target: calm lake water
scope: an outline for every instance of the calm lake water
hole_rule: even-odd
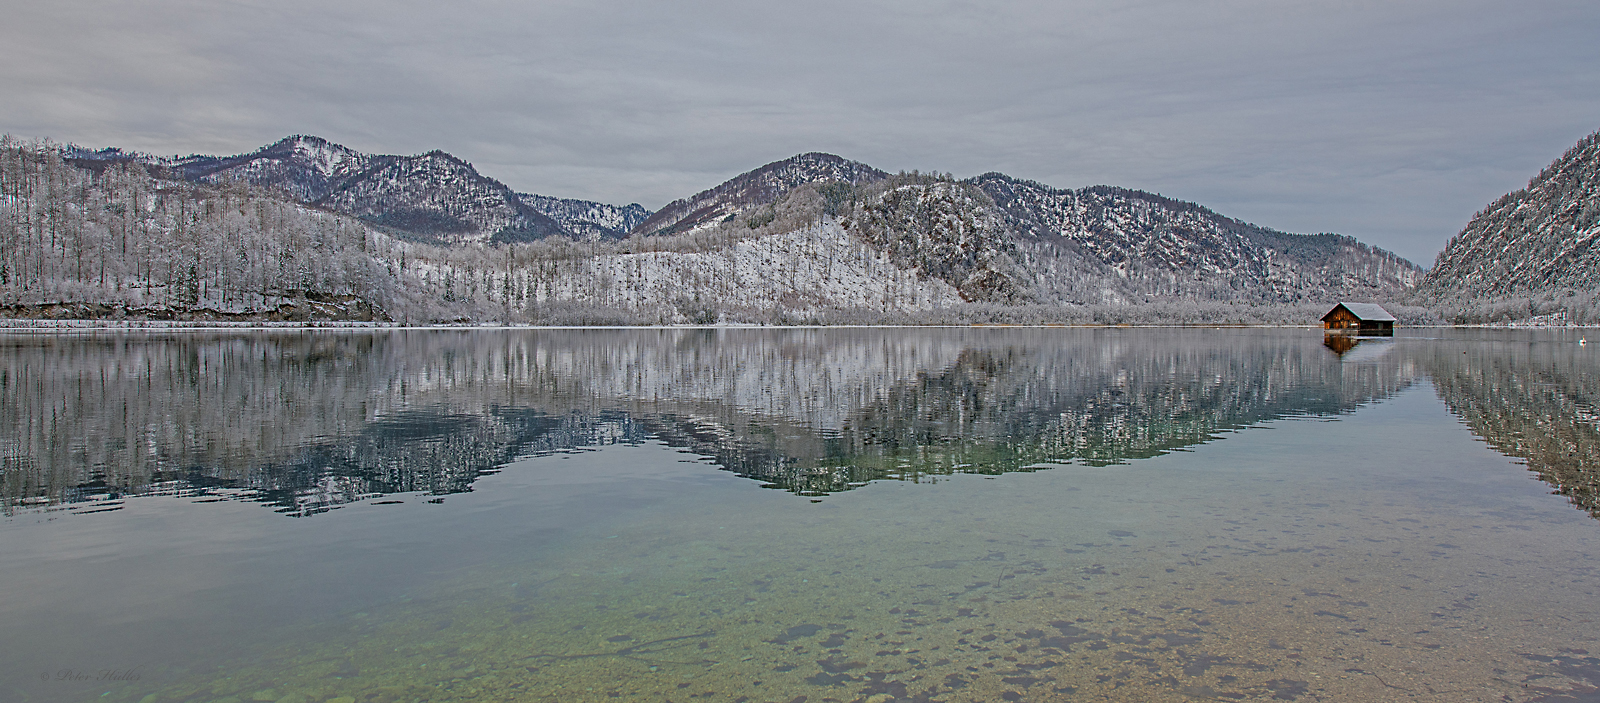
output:
[[[191,331],[0,335],[0,699],[19,701],[382,703],[406,701],[627,701],[751,703],[1038,701],[1600,701],[1600,344],[1579,345],[1583,331],[1413,330],[1348,346],[1312,330],[1014,329],[834,329],[829,330]]]

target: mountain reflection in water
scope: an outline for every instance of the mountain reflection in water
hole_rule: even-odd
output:
[[[1594,353],[1564,337],[1530,337],[1525,333],[1486,333],[1472,343],[1450,342],[1420,345],[1410,351],[1430,377],[1445,405],[1466,423],[1470,430],[1502,454],[1524,460],[1531,471],[1579,508],[1600,519],[1600,367]]]
[[[473,481],[518,457],[658,439],[772,487],[814,497],[888,479],[920,481],[954,473],[997,474],[1074,463],[1104,467],[1216,440],[1221,433],[1280,417],[1340,415],[1430,378],[1451,410],[1500,452],[1517,457],[1582,509],[1600,515],[1595,468],[1600,426],[1595,400],[1600,374],[1578,346],[1530,333],[1451,334],[1451,339],[1366,339],[1341,350],[1325,346],[1319,334],[1300,330],[1045,330],[833,329],[829,330],[656,330],[175,332],[4,336],[0,367],[0,494],[6,511],[59,504],[76,511],[115,509],[128,494],[212,494],[265,502],[290,515],[307,515],[387,493],[442,495],[472,490]]]

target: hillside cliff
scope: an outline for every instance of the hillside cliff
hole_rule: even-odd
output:
[[[1463,230],[1450,240],[1418,288],[1414,301],[1441,309],[1449,320],[1462,323],[1531,322],[1541,324],[1593,324],[1600,321],[1600,218],[1600,131],[1586,137],[1532,179],[1527,187],[1504,195],[1477,213]]]
[[[1501,197],[1476,214],[1466,227],[1449,242],[1424,280],[1424,288],[1430,291],[1490,296],[1536,293],[1569,289],[1594,290],[1600,287],[1600,209],[1600,131],[1586,137],[1531,180],[1527,187]]]

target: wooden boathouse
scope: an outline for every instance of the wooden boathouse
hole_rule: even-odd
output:
[[[1325,329],[1346,331],[1364,335],[1392,335],[1396,318],[1378,304],[1364,303],[1340,302],[1330,311],[1322,317]]]

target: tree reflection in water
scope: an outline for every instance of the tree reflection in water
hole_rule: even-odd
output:
[[[709,458],[724,469],[800,495],[817,496],[885,480],[923,481],[954,473],[998,474],[1063,464],[1114,465],[1214,440],[1224,432],[1285,416],[1333,416],[1393,395],[1426,376],[1448,407],[1497,450],[1517,458],[1582,509],[1600,516],[1595,465],[1600,416],[1594,403],[1600,375],[1583,348],[1553,333],[1452,331],[1447,339],[1324,340],[1296,330],[1106,329],[1043,330],[813,330],[266,331],[10,335],[0,338],[0,495],[8,512],[36,504],[105,510],[130,493],[211,493],[270,503],[289,515],[308,515],[376,495],[401,492],[441,495],[471,490],[475,479],[518,457],[655,439]]]

